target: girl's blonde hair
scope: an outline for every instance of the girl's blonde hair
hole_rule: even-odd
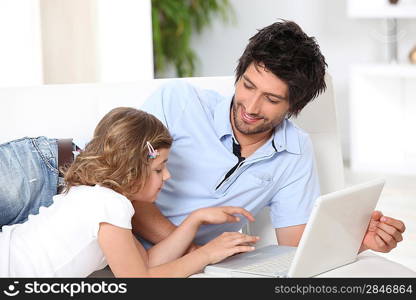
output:
[[[92,139],[67,170],[64,170],[64,177],[66,184],[65,193],[73,186],[86,185],[92,186],[97,184],[114,190],[128,197],[136,193],[143,188],[150,173],[150,167],[152,159],[148,157],[149,151],[146,145],[148,140],[155,149],[170,148],[172,144],[172,138],[167,129],[156,117],[143,111],[127,107],[120,107],[112,110],[103,117],[96,127]]]

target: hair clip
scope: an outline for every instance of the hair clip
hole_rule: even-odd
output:
[[[160,155],[159,151],[154,149],[152,145],[151,145],[149,141],[148,142],[147,140],[146,145],[149,151],[148,158],[150,158],[154,159],[158,156]]]

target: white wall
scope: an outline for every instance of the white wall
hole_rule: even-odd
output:
[[[119,82],[153,78],[153,56],[150,0],[0,0],[0,87],[66,83],[107,82]]]
[[[40,16],[39,13],[39,0],[0,0],[0,87],[8,86],[31,85],[38,85],[42,83],[42,66]]]
[[[97,0],[97,56],[99,63],[99,82],[111,82],[132,81],[153,78],[153,53],[152,38],[151,15],[151,0]]]
[[[72,83],[95,82],[119,82],[153,78],[153,57],[150,0],[41,0],[44,72],[45,83]]]
[[[96,13],[97,8],[95,0],[41,0],[41,17],[42,31],[43,65],[44,83],[48,84],[71,83],[97,82],[99,77],[96,35],[97,26]]]
[[[333,77],[341,135],[344,160],[349,160],[349,98],[348,83],[349,68],[352,63],[367,62],[383,62],[386,57],[386,51],[384,35],[385,29],[383,20],[352,19],[347,16],[346,0],[242,0],[230,0],[235,9],[237,25],[225,25],[219,20],[215,21],[212,28],[206,30],[199,36],[193,38],[192,45],[199,55],[202,65],[195,75],[200,76],[229,75],[233,74],[237,61],[249,39],[259,29],[274,22],[279,18],[292,20],[299,24],[307,34],[316,37],[329,66],[329,71]],[[406,60],[412,44],[416,45],[416,20],[399,20],[399,30],[401,37],[399,43],[399,57],[402,61]]]

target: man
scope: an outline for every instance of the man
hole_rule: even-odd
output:
[[[319,185],[310,138],[305,132],[295,126],[288,118],[301,112],[303,108],[326,88],[324,79],[326,63],[314,38],[308,36],[294,22],[280,21],[264,28],[251,38],[236,68],[235,95],[230,99],[226,99],[212,91],[200,90],[182,82],[171,83],[155,93],[141,108],[158,117],[168,128],[174,139],[168,165],[173,177],[163,188],[157,200],[157,205],[141,203],[135,204],[136,213],[133,219],[134,230],[145,240],[155,243],[165,238],[190,212],[201,207],[225,205],[241,206],[255,214],[266,206],[271,207],[271,220],[276,232],[277,242],[281,245],[297,246],[299,242],[315,201],[319,194]],[[379,212],[374,212],[371,223],[362,244],[360,251],[368,249],[384,252],[391,251],[401,240],[405,227],[402,221],[385,217]],[[210,225],[201,228],[190,251],[225,231],[238,231],[246,223],[243,218],[238,224]]]
[[[294,22],[279,22],[260,30],[250,41],[237,67],[236,89],[233,99],[226,99],[211,91],[201,91],[183,83],[170,85],[159,91],[145,104],[144,109],[156,115],[169,129],[175,139],[169,163],[173,177],[162,191],[158,200],[158,206],[142,204],[137,205],[133,225],[136,232],[146,239],[154,243],[166,237],[187,214],[200,207],[223,205],[242,206],[255,214],[267,205],[271,208],[272,225],[276,228],[277,241],[283,245],[297,245],[309,216],[314,201],[319,194],[319,187],[310,139],[307,134],[292,124],[286,117],[298,114],[305,105],[325,89],[324,76],[326,63],[314,39],[306,36]],[[30,214],[37,214],[40,206],[49,206],[60,185],[59,170],[71,162],[79,149],[72,141],[51,139],[41,137],[23,139],[0,145],[0,173],[3,185],[0,191],[0,226],[24,222]],[[391,218],[382,217],[381,213],[375,212],[361,248],[387,252],[394,248],[401,241],[405,226],[401,221]],[[235,231],[241,229],[245,222],[242,218],[240,223],[229,225],[205,226],[198,233],[195,246],[206,242],[224,231]]]

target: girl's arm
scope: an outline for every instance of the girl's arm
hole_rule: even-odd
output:
[[[117,277],[187,277],[202,270],[207,264],[214,263],[236,253],[250,251],[255,249],[247,244],[256,242],[258,238],[242,234],[237,232],[225,233],[205,245],[190,253],[178,259],[168,262],[167,259],[173,257],[169,252],[175,252],[175,255],[186,250],[187,246],[183,242],[167,238],[163,245],[147,255],[142,246],[133,235],[131,231],[108,223],[101,223],[98,235],[98,240],[101,248],[113,273]],[[229,208],[212,208],[196,211],[190,219],[179,226],[177,233],[174,237],[178,239],[185,238],[190,242],[195,235],[187,236],[191,231],[196,232],[195,224],[207,222],[210,223],[222,223],[232,219],[237,220],[239,219],[226,213],[226,211],[236,211],[235,208]],[[154,256],[154,262],[160,261],[161,264],[153,267],[149,264],[150,258],[150,254]],[[243,211],[242,213],[250,219],[252,218],[250,214]],[[181,248],[179,252],[174,247],[177,245]]]
[[[147,269],[147,252],[141,252],[135,241],[136,238],[132,234],[131,230],[123,228],[107,223],[100,223],[98,235],[98,241],[101,248],[113,273],[117,277],[128,277],[141,276],[145,277],[148,276]]]
[[[242,234],[237,232],[225,233],[198,249],[174,261],[153,267],[149,267],[144,256],[140,252],[139,248],[136,245],[137,241],[130,230],[107,223],[101,223],[98,235],[99,244],[115,277],[187,277],[193,274],[200,272],[207,264],[214,263],[234,254],[240,252],[245,252],[253,250],[254,248],[245,244],[258,241],[255,237]],[[138,246],[142,247],[139,243]]]
[[[190,214],[169,236],[148,250],[149,266],[156,266],[173,260],[183,255],[189,247],[195,236],[198,229],[201,224],[216,224],[236,222],[241,220],[233,214],[240,214],[246,217],[251,221],[255,221],[253,217],[249,212],[242,208],[238,207],[229,207],[216,207],[199,209]]]
[[[155,245],[147,251],[149,264],[150,267],[159,265],[173,260],[183,255],[193,240],[199,227],[201,223],[195,218],[191,214],[166,238],[161,241]]]

